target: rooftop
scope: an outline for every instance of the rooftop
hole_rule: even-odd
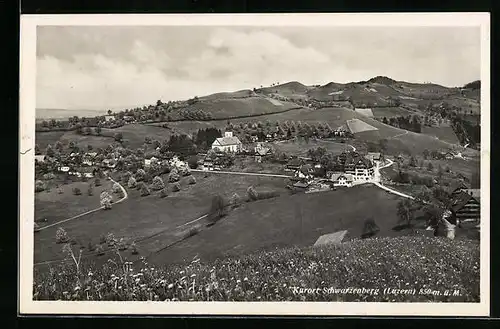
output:
[[[314,246],[318,246],[325,245],[333,244],[337,245],[341,243],[345,237],[348,231],[346,230],[342,230],[344,231],[340,231],[333,233],[320,236],[314,244]]]

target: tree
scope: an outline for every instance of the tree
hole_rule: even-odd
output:
[[[180,179],[180,177],[176,169],[175,169],[171,171],[168,177],[168,181],[171,183],[174,183],[179,181]]]
[[[113,137],[114,137],[114,140],[120,143],[123,141],[123,134],[120,132],[116,132],[118,133],[115,133]]]
[[[165,188],[164,188],[160,190],[160,198],[164,198],[168,196],[168,190]]]
[[[427,165],[427,170],[429,171],[433,171],[434,167],[433,168],[432,162],[429,161]]]
[[[142,169],[138,169],[135,175],[135,178],[137,182],[143,181],[146,175],[146,172]]]
[[[141,186],[141,196],[146,196],[150,195],[150,191],[147,185],[143,182]]]
[[[236,208],[240,206],[241,200],[240,196],[236,193],[234,193],[231,198],[229,204],[234,208]]]
[[[150,136],[146,136],[145,139],[145,144],[152,144],[152,138]]]
[[[87,192],[88,196],[92,196],[93,194],[93,186],[91,183],[88,185]]]
[[[95,178],[95,179],[94,183],[96,187],[101,186],[101,182],[99,178]]]
[[[111,205],[113,199],[111,195],[106,191],[103,191],[100,195],[100,203],[102,207],[104,207],[105,210],[111,209],[112,206]]]
[[[187,176],[191,175],[191,172],[188,166],[184,166],[186,167],[182,167],[180,170],[180,174],[183,176]]]
[[[164,183],[161,177],[157,176],[156,175],[153,179],[151,186],[151,189],[155,191],[158,191],[164,189],[165,187]]]
[[[130,176],[128,181],[127,186],[130,188],[136,188],[137,184],[137,183],[136,179],[132,176]]]
[[[441,178],[443,174],[443,169],[441,165],[442,164],[439,164],[437,170],[437,174],[438,178]]]
[[[113,194],[114,193],[119,193],[121,191],[121,187],[118,183],[114,183],[112,187]]]
[[[47,156],[52,157],[56,154],[55,153],[51,145],[49,144],[46,148],[45,153]]]
[[[399,218],[399,223],[404,223],[409,227],[410,227],[414,218],[414,212],[415,210],[410,200],[406,198],[398,202],[397,209],[397,214]]]
[[[179,183],[177,182],[173,184],[172,189],[173,192],[176,192],[180,191],[181,188]]]
[[[45,190],[46,189],[46,185],[43,181],[39,180],[38,179],[35,183],[35,192],[40,192]]]
[[[363,232],[361,236],[362,238],[366,238],[371,237],[380,231],[379,227],[378,226],[373,218],[367,218],[366,220],[365,218]]]
[[[188,164],[191,169],[196,169],[198,166],[198,160],[199,160],[197,156],[190,156],[188,160]]]
[[[196,184],[196,180],[194,176],[190,176],[188,179],[188,183],[191,185],[192,185]]]
[[[423,152],[423,156],[425,160],[427,160],[430,154],[430,153],[426,148]]]
[[[215,195],[212,199],[211,207],[209,211],[208,218],[210,222],[214,223],[226,215],[226,211],[227,203],[225,199],[220,195]]]
[[[121,179],[123,183],[127,183],[132,175],[132,173],[128,171],[126,171],[126,172],[122,174]]]
[[[411,156],[410,159],[409,166],[414,167],[418,166],[417,165],[417,161],[415,157],[413,156]]]
[[[96,135],[100,136],[102,131],[102,128],[99,126],[98,125],[95,129],[95,131]]]
[[[56,238],[55,236],[56,242],[57,243],[59,244],[64,243],[68,243],[70,239],[65,229],[61,227],[59,227],[56,232]]]
[[[257,191],[252,187],[254,186],[249,186],[247,189],[247,193],[250,200],[254,201],[258,200],[259,196]]]

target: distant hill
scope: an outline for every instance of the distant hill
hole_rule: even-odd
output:
[[[479,80],[478,80],[465,84],[463,88],[471,89],[475,90],[476,89],[480,89],[481,87],[481,81]]]

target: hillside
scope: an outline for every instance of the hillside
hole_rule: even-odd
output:
[[[203,260],[212,260],[219,257],[231,256],[272,249],[276,247],[303,246],[313,245],[317,238],[322,235],[340,230],[348,230],[349,238],[359,238],[362,232],[364,220],[371,214],[380,228],[379,236],[397,236],[405,233],[392,230],[397,222],[397,204],[399,198],[373,186],[358,186],[352,188],[314,194],[283,195],[277,198],[243,204],[215,225],[202,231],[197,235],[174,246],[152,256],[150,262],[159,264],[181,262],[197,255]],[[377,204],[377,212],[373,214],[372,207]]]
[[[358,240],[336,246],[289,248],[207,262],[192,259],[191,263],[178,266],[152,267],[146,263],[132,273],[124,272],[125,267],[108,265],[95,267],[84,261],[81,267],[83,273],[93,272],[92,281],[85,278],[80,281],[74,267],[67,263],[59,266],[50,272],[40,272],[35,269],[33,290],[35,300],[54,300],[70,298],[74,300],[125,300],[236,301],[316,301],[439,302],[479,302],[479,244],[471,241],[454,241],[446,239],[410,236],[406,237]],[[386,292],[384,288],[403,289],[416,289],[416,295]],[[435,294],[447,290],[453,293],[458,290],[458,296],[449,297]],[[319,293],[308,293],[297,289],[304,288],[320,288]],[[360,291],[344,291],[348,288],[365,289]],[[94,289],[94,284],[99,285],[99,289]],[[71,296],[63,292],[72,292]]]

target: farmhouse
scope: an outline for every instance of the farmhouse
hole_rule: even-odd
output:
[[[254,149],[255,155],[255,161],[259,162],[259,163],[261,162],[263,157],[270,154],[271,153],[271,149],[268,147],[263,146],[263,144],[261,143],[257,143],[257,145]]]
[[[332,173],[330,176],[330,180],[334,182],[333,183],[335,187],[351,187],[354,180],[352,175],[350,174],[336,173]]]
[[[368,152],[366,156],[365,154],[365,158],[371,161],[381,161],[381,159],[382,157],[380,152]]]
[[[169,161],[169,165],[172,167],[176,167],[174,168],[180,169],[188,167],[188,165],[186,162],[182,161],[176,156],[175,156]]]
[[[285,171],[298,171],[304,163],[305,162],[297,158],[292,158],[285,166]]]
[[[113,115],[105,115],[104,118],[106,122],[113,121],[115,118],[115,116]]]
[[[467,190],[468,188],[465,184],[465,183],[461,181],[457,181],[450,185],[447,191],[451,198],[453,198],[460,194],[463,191]]]
[[[451,205],[451,210],[453,217],[453,221],[458,224],[464,222],[471,222],[478,223],[480,219],[480,202],[476,198],[469,194],[463,191],[461,191],[454,199]]]
[[[217,138],[212,144],[212,149],[218,151],[216,150],[223,152],[237,152],[241,151],[242,147],[242,143],[241,142],[237,137],[233,136],[232,132],[225,132],[225,133],[224,137]]]
[[[452,152],[448,152],[444,155],[445,159],[450,160],[454,159],[455,157],[455,156]]]

